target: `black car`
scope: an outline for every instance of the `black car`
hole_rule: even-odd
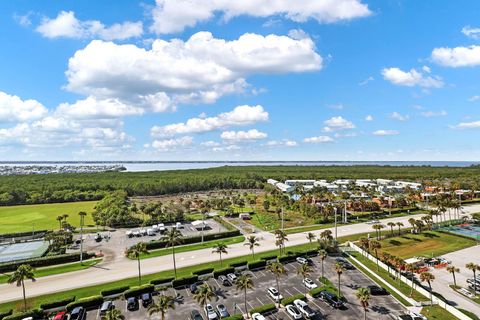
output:
[[[141,298],[143,307],[146,308],[151,304],[152,304],[153,300],[152,295],[151,293],[146,293],[141,296]]]
[[[127,299],[127,310],[130,311],[135,311],[139,309],[139,303],[137,298],[135,297],[131,297]]]
[[[370,285],[366,287],[368,288],[372,296],[373,295],[388,295],[389,293],[385,288],[377,286],[378,285]]]
[[[204,320],[204,319],[200,313],[200,312],[196,310],[192,310],[190,314],[190,320]]]
[[[85,320],[86,318],[86,312],[85,308],[81,307],[77,307],[73,309],[70,315],[70,319],[73,320]]]
[[[356,268],[346,260],[342,258],[338,258],[337,257],[336,262],[340,263],[343,267],[343,268],[347,270],[352,270]]]
[[[222,304],[218,304],[220,305],[217,305],[217,310],[220,317],[221,318],[223,319],[224,318],[230,317],[230,315],[228,311],[227,310],[226,306]]]
[[[115,308],[115,306],[112,301],[105,301],[102,305],[100,309],[100,316],[104,316],[107,312]]]
[[[195,283],[189,286],[191,287],[189,288],[191,293],[193,294],[197,292],[195,291],[197,291],[199,286],[203,284],[203,282],[199,282]]]
[[[223,275],[218,277],[218,280],[222,285],[227,286],[231,286],[231,283],[226,276]]]
[[[321,291],[320,294],[320,298],[332,307],[335,308],[342,308],[344,305],[343,301],[340,300],[336,295],[331,293],[332,292],[325,291]]]

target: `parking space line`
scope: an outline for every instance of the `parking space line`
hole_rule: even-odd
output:
[[[322,313],[326,313],[326,311],[318,304],[313,300],[311,301],[320,311],[321,309]]]
[[[284,289],[284,290],[289,296],[293,296],[292,295],[288,290]]]
[[[261,305],[265,304],[257,297],[256,298],[257,300],[260,304]]]
[[[300,294],[304,294],[305,293],[301,291],[295,287],[292,287],[292,289],[293,289],[300,293]]]

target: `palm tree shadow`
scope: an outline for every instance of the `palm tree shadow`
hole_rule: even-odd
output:
[[[387,308],[383,306],[382,306],[375,305],[371,307],[371,310],[375,312],[383,315],[390,314],[390,310]]]

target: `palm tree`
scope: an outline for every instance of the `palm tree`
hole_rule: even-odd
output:
[[[227,250],[228,248],[229,247],[225,244],[223,243],[219,243],[213,247],[214,251],[213,249],[212,253],[215,253],[219,254],[220,259],[221,267],[223,267],[222,254],[228,254]]]
[[[26,294],[25,289],[25,280],[30,280],[33,282],[37,281],[36,280],[34,276],[34,270],[31,266],[27,264],[24,264],[19,266],[13,274],[12,273],[8,281],[9,284],[16,283],[17,287],[23,286],[22,287],[23,294],[24,308],[25,313],[27,310]]]
[[[369,246],[370,250],[372,250],[374,251],[377,264],[377,270],[379,270],[379,264],[378,253],[378,249],[381,249],[381,243],[378,241],[372,240],[371,242],[370,240]]]
[[[371,298],[371,294],[369,289],[365,288],[359,288],[356,292],[356,296],[359,300],[364,310],[364,319],[366,320],[367,318],[367,309],[369,305],[369,301]]]
[[[205,284],[200,285],[197,290],[193,297],[201,306],[202,308],[212,300],[216,295],[213,288],[207,283],[203,283]]]
[[[175,246],[181,244],[182,242],[182,236],[181,232],[177,229],[176,228],[172,228],[165,234],[165,239],[167,243],[167,247],[171,247],[172,249],[172,253],[174,268],[174,273],[176,279],[177,277],[176,263],[175,252]]]
[[[145,242],[140,242],[126,250],[126,256],[131,259],[136,259],[138,263],[138,269],[139,285],[141,285],[141,266],[140,262],[142,253],[143,254],[149,254],[149,250],[148,252]]]
[[[473,272],[473,276],[474,280],[476,279],[476,271],[480,269],[480,266],[474,263],[470,262],[471,263],[466,264],[466,268],[472,271]],[[476,296],[477,289],[476,285],[476,281],[475,280],[474,283],[474,292]]]
[[[366,255],[370,247],[370,239],[366,238],[360,238],[359,241],[359,245],[363,250],[362,254]]]
[[[428,285],[430,290],[430,297],[431,303],[433,306],[432,290],[431,283],[435,278],[436,277],[432,274],[428,272],[424,272],[420,274],[420,280],[423,282],[427,282]]]
[[[333,240],[332,231],[327,229],[327,230],[322,231],[320,234],[319,238],[327,242],[331,242],[329,241]]]
[[[451,272],[453,279],[455,288],[457,286],[456,284],[456,280],[455,273],[457,273],[461,270],[460,269],[452,265],[451,265],[446,268],[446,269],[450,274]]]
[[[334,267],[338,277],[338,289],[337,294],[340,299],[341,290],[340,292],[341,279],[341,275],[345,269],[341,263],[337,262]]]
[[[401,232],[401,227],[402,227],[405,225],[401,222],[397,222],[396,224],[398,228],[398,233],[400,236]]]
[[[56,219],[59,223],[59,230],[63,229],[62,228],[62,226],[63,216],[60,215],[56,217]]]
[[[297,274],[301,276],[302,276],[305,287],[306,292],[305,294],[307,293],[308,289],[305,283],[305,279],[310,275],[313,270],[312,267],[307,264],[301,264],[298,268],[297,270]]]
[[[415,282],[414,281],[414,277],[413,273],[414,273],[418,271],[418,267],[415,264],[411,263],[407,263],[405,266],[405,271],[410,272],[413,274],[410,276],[411,283],[411,287],[410,298],[413,294]]]
[[[101,320],[125,320],[125,316],[123,315],[119,309],[110,309],[112,310],[108,310],[105,315],[101,317]]]
[[[80,240],[80,261],[83,266],[83,229],[85,218],[87,215],[87,213],[82,211],[83,212],[79,212],[78,214],[80,218],[80,229],[81,233]]]
[[[281,263],[277,261],[277,262],[270,263],[267,267],[267,271],[268,270],[274,274],[276,281],[277,290],[280,294],[279,279],[279,277],[287,274],[287,271]],[[280,303],[280,301],[277,302]]]
[[[161,317],[161,320],[165,320],[165,316],[169,309],[175,309],[174,301],[173,297],[166,295],[161,295],[158,300],[157,302],[154,302],[148,306],[148,315],[150,316],[154,314],[160,313]]]
[[[326,258],[328,254],[326,250],[322,249],[319,252],[319,256],[321,260],[321,275],[323,279],[324,277],[324,261]]]
[[[254,250],[256,246],[260,246],[259,240],[255,235],[254,237],[253,235],[248,237],[246,242],[243,244],[250,247],[248,248],[251,250],[253,258],[254,261],[255,259],[255,254]]]
[[[371,227],[376,231],[377,236],[377,240],[380,240],[380,230],[384,228],[385,226],[381,224],[375,224]]]
[[[394,232],[393,229],[396,225],[396,223],[392,222],[388,222],[387,224],[391,229],[391,234],[392,238],[394,236]]]
[[[414,218],[410,218],[409,220],[408,218],[408,221],[412,227],[413,234],[414,233],[416,233],[417,222]]]
[[[316,239],[316,235],[311,232],[309,232],[306,236],[307,239],[309,240],[310,244]]]
[[[276,239],[276,244],[279,248],[280,252],[280,256],[281,255],[285,246],[285,241],[288,241],[287,234],[282,230],[278,229],[273,233],[275,233],[277,240]]]
[[[247,301],[247,290],[250,290],[254,288],[254,285],[251,274],[241,274],[237,279],[235,283],[236,289],[239,290],[243,290],[244,294],[244,302],[245,312],[248,316]]]

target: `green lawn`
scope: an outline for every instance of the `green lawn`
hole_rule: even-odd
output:
[[[450,313],[444,309],[438,306],[427,306],[422,308],[421,314],[425,316],[430,320],[452,320],[459,319]]]
[[[382,248],[380,251],[386,252],[399,257],[403,259],[407,259],[416,256],[439,256],[451,252],[459,250],[476,245],[475,240],[441,232],[427,231],[420,234],[405,234],[401,236],[387,239],[381,241]]]
[[[198,243],[187,245],[179,246],[174,249],[176,253],[186,252],[203,249],[210,248],[217,244],[222,243],[226,245],[230,245],[238,243],[245,241],[245,236],[237,236],[237,237],[208,241],[202,243]],[[146,259],[161,256],[168,255],[172,253],[172,248],[163,249],[155,250],[150,251],[148,255],[141,255],[141,259]]]
[[[103,259],[99,258],[91,259],[83,262],[83,266],[80,262],[75,263],[71,263],[53,267],[36,268],[35,272],[35,278],[38,278],[53,275],[71,272],[86,269],[99,263]],[[8,272],[7,274],[0,274],[0,284],[7,283],[9,276]]]
[[[32,231],[33,225],[36,230],[53,229],[58,229],[59,222],[55,218],[60,215],[69,214],[68,222],[73,225],[78,227],[80,220],[77,212],[84,211],[88,213],[93,212],[96,201],[90,201],[88,202],[80,202],[62,203],[48,204],[30,205],[10,206],[0,207],[0,234],[5,233],[11,233]],[[85,222],[86,225],[94,225],[91,215],[87,215]]]

